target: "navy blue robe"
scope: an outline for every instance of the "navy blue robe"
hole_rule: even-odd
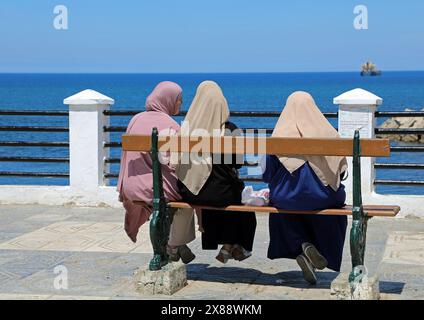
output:
[[[281,258],[295,259],[302,251],[302,243],[307,242],[314,244],[318,250],[328,261],[328,268],[336,271],[340,271],[347,224],[347,216],[299,215],[283,214],[270,214],[269,223],[270,241],[268,251],[268,258],[272,259]],[[281,209],[294,210],[313,210],[343,207],[346,196],[342,183],[336,193],[330,186],[325,187],[307,162],[291,175],[275,155],[267,155],[266,160],[266,169],[263,175],[264,181],[269,184],[271,205]]]

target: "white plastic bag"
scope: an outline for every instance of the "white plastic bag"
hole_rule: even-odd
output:
[[[269,203],[269,189],[262,189],[258,191],[254,191],[252,186],[246,186],[242,192],[242,203],[246,205],[255,206],[267,206]]]

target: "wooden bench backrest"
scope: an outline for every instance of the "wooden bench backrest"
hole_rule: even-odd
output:
[[[270,154],[283,156],[304,155],[331,156],[353,156],[353,139],[348,139],[336,138],[332,139],[314,138],[288,138],[266,137],[221,137],[215,138],[175,137],[163,136],[159,137],[158,144],[159,151],[186,152],[192,151],[193,147],[200,143],[211,146],[211,153],[255,154]],[[390,156],[390,144],[388,139],[360,139],[361,157],[386,157]],[[122,135],[122,147],[123,151],[130,151],[147,152],[151,151],[152,143],[152,137],[147,135]]]

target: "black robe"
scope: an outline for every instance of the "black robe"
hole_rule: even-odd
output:
[[[256,227],[256,218],[255,213],[249,212],[231,212],[216,210],[202,210],[202,224],[204,231],[202,234],[202,248],[205,250],[214,250],[218,248],[218,245],[227,244],[238,244],[248,251],[252,251],[254,238]],[[194,195],[182,182],[178,181],[178,185],[183,201],[197,205],[207,205],[217,207],[224,207],[230,205],[241,205],[241,193],[244,187],[244,183],[239,179],[237,170],[243,165],[235,163],[238,156],[232,155],[232,164],[224,164],[224,156],[221,156],[221,164],[213,164],[211,173],[208,179],[198,195]],[[226,128],[232,131],[238,128],[232,122],[226,122]]]

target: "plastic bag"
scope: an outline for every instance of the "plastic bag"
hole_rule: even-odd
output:
[[[269,203],[269,189],[262,189],[258,191],[254,191],[252,186],[246,186],[242,192],[242,203],[246,205],[257,206],[267,206]]]

